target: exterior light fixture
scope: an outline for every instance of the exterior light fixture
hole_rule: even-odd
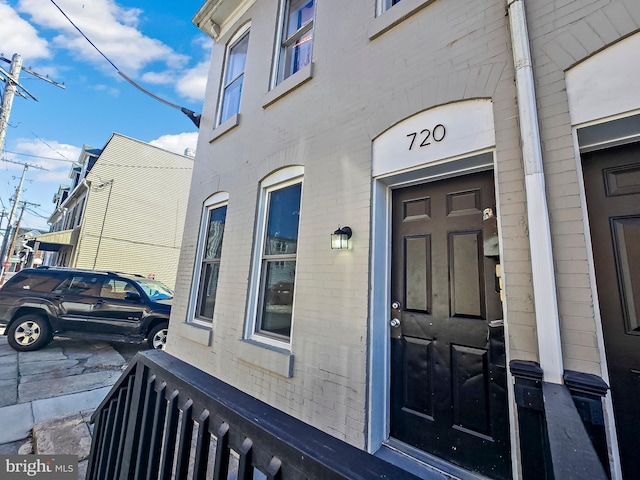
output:
[[[352,232],[351,228],[347,226],[343,227],[339,226],[337,230],[331,235],[331,248],[339,250],[347,250],[349,247],[349,240],[352,236]]]

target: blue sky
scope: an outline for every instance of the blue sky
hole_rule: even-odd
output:
[[[0,0],[0,53],[9,60],[16,52],[22,56],[24,66],[66,85],[64,90],[22,72],[19,81],[38,101],[15,96],[1,158],[38,165],[48,170],[28,169],[21,199],[41,206],[26,209],[21,227],[48,230],[47,219],[53,210],[52,200],[60,184],[68,183],[71,162],[76,161],[83,144],[102,149],[114,131],[179,153],[196,146],[197,129],[184,114],[147,96],[123,80],[116,71],[75,29],[50,0]],[[160,98],[201,113],[212,41],[190,22],[205,0],[54,0],[95,45],[126,75]],[[0,206],[9,210],[23,167],[0,160]],[[10,65],[1,61],[0,66],[8,72]],[[2,224],[2,231],[6,226],[6,218]]]

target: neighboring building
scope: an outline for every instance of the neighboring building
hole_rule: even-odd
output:
[[[44,252],[34,252],[32,247],[29,246],[32,240],[43,233],[42,231],[18,227],[18,231],[11,234],[12,238],[8,244],[7,248],[13,247],[8,256],[11,267],[5,271],[4,282],[9,278],[11,274],[15,273],[23,268],[30,267],[34,265],[38,265],[42,263],[42,256]],[[15,234],[15,240],[12,239]]]
[[[37,237],[32,245],[35,249],[48,251],[44,264],[83,268],[109,270],[151,275],[172,288],[175,282],[187,203],[186,192],[190,184],[193,161],[191,157],[176,154],[134,139],[115,133],[101,150],[85,146],[77,162],[73,164],[70,174],[72,185],[62,185],[54,197],[56,208],[49,220],[51,232]]]
[[[320,0],[208,0],[193,21],[215,39],[180,260],[167,351],[251,395],[352,445],[419,471],[426,463],[461,478],[519,478],[528,452],[521,439],[537,433],[523,428],[511,362],[538,361],[546,383],[563,384],[567,370],[609,383],[612,389],[593,410],[593,423],[606,436],[598,454],[613,478],[631,478],[640,468],[637,446],[640,357],[640,89],[640,3],[636,0],[483,0],[326,1]],[[329,236],[342,225],[352,228],[349,250],[331,250]]]

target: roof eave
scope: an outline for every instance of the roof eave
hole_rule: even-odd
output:
[[[255,0],[208,0],[200,9],[192,19],[192,23],[200,29],[205,34],[216,40],[227,31],[230,25],[255,3]]]

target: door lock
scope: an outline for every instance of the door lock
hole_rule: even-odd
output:
[[[391,310],[390,314],[391,320],[389,320],[390,330],[389,328],[390,337],[393,339],[401,339],[402,337],[401,321],[402,317],[402,304],[398,301],[393,301],[391,305]]]

